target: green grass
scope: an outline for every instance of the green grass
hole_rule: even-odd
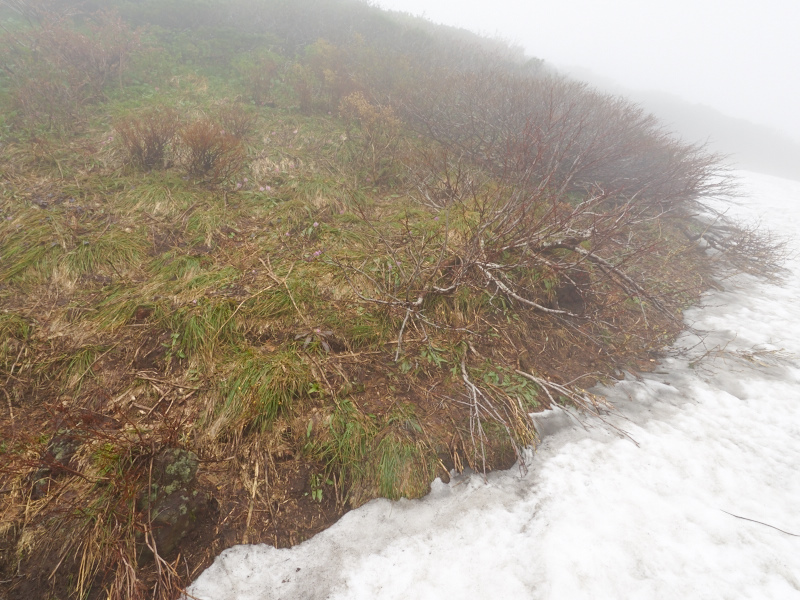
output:
[[[216,343],[233,344],[240,340],[238,320],[232,317],[236,304],[235,298],[227,298],[226,293],[240,278],[238,270],[230,266],[217,265],[211,257],[180,254],[176,251],[168,251],[155,259],[144,269],[145,279],[137,281],[118,281],[104,289],[95,306],[97,311],[87,316],[101,331],[112,331],[130,323],[138,308],[153,313],[153,320],[166,330],[176,335],[178,340],[173,350],[186,356],[212,349]]]
[[[93,369],[95,363],[102,353],[103,349],[92,345],[80,349],[73,353],[67,358],[65,363],[64,378],[66,389],[79,393],[86,377],[91,378],[95,376]]]
[[[12,339],[23,341],[27,341],[30,337],[33,331],[33,327],[31,323],[20,315],[10,312],[0,312],[0,340],[4,344]]]
[[[177,174],[169,172],[156,172],[129,178],[126,189],[115,197],[115,209],[130,216],[138,218],[148,215],[157,219],[164,219],[173,220],[182,215],[198,202],[197,194],[187,188],[186,184]]]
[[[152,310],[153,306],[143,294],[141,288],[131,286],[124,283],[119,283],[105,289],[106,294],[96,305],[97,310],[88,317],[99,331],[107,332],[114,331],[127,324],[131,321],[136,311],[140,307]]]
[[[352,401],[344,398],[338,401],[335,410],[330,419],[329,431],[320,436],[324,441],[312,444],[310,454],[326,462],[328,471],[336,473],[339,479],[347,482],[355,496],[351,499],[356,505],[376,494],[392,499],[422,497],[428,490],[432,474],[436,472],[438,459],[431,446],[426,443],[421,424],[412,405],[408,404],[401,405],[384,418],[364,414]]]
[[[110,229],[97,235],[89,234],[79,237],[75,246],[63,256],[62,262],[69,277],[76,279],[82,275],[89,274],[106,273],[113,276],[120,276],[133,267],[138,266],[147,248],[147,241],[144,231],[140,230],[123,231],[116,229]]]
[[[436,468],[435,455],[420,442],[409,439],[406,435],[390,432],[382,438],[375,449],[375,453],[371,458],[373,471],[378,492],[383,497],[398,499],[402,497],[419,498],[427,493]]]
[[[309,368],[299,355],[290,349],[267,354],[250,349],[237,353],[226,367],[226,375],[219,385],[220,404],[214,408],[212,417],[225,424],[220,429],[238,426],[264,431],[280,415],[290,414],[295,404],[318,387]]]
[[[17,363],[23,352],[25,347],[29,342],[34,329],[31,323],[22,317],[14,313],[8,312],[0,312],[0,368],[7,369],[11,376],[10,369],[20,367]]]
[[[377,348],[395,336],[402,319],[392,316],[386,312],[363,312],[356,310],[354,315],[349,315],[342,327],[343,333],[348,342],[353,349]]]
[[[197,208],[188,218],[185,233],[189,243],[196,246],[203,245],[212,248],[215,244],[214,236],[218,234],[221,227],[228,222],[225,215],[226,211],[224,206],[205,206]]]
[[[192,299],[196,299],[205,293],[218,292],[233,284],[240,276],[238,270],[231,266],[217,264],[212,257],[206,256],[188,255],[176,250],[167,252],[155,259],[148,268],[152,283],[160,288],[160,292],[165,295],[168,293],[175,296],[183,295]]]
[[[163,323],[171,335],[172,342],[168,350],[175,356],[182,358],[192,358],[199,354],[206,360],[213,361],[210,355],[216,347],[226,345],[236,345],[243,339],[234,316],[235,305],[231,300],[216,300],[202,301],[196,305],[181,307],[169,312]]]
[[[348,482],[352,486],[363,485],[368,473],[368,466],[365,460],[377,429],[374,419],[364,415],[349,399],[339,399],[330,421],[330,440],[315,446],[313,454],[323,460],[330,471],[339,473],[341,479]]]
[[[57,227],[41,218],[35,220],[28,217],[27,222],[15,223],[13,230],[10,225],[0,230],[0,234],[4,239],[0,244],[0,251],[2,258],[0,265],[0,281],[6,281],[11,283],[30,284],[42,283],[50,278],[64,252],[62,244],[66,244]]]
[[[307,203],[320,204],[334,203],[341,206],[346,205],[347,192],[343,187],[340,181],[322,176],[318,175],[308,177],[303,177],[292,183],[290,187],[294,192],[295,197]]]

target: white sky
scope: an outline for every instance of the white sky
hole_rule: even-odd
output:
[[[528,54],[538,57],[557,67],[583,67],[632,89],[659,90],[673,93],[691,102],[707,104],[729,115],[768,125],[800,141],[800,0],[550,0],[546,2],[525,0],[375,0],[374,5],[424,16],[434,22],[460,27],[520,44]]]

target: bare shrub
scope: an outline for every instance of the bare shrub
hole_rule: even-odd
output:
[[[392,164],[399,144],[401,123],[391,106],[378,106],[370,103],[361,92],[356,92],[345,97],[339,105],[340,114],[347,124],[347,139],[356,142],[352,146],[355,159],[366,166],[370,171],[374,182],[379,180],[384,169]]]
[[[182,129],[179,134],[183,147],[183,165],[189,175],[210,184],[217,184],[231,177],[242,167],[245,156],[241,140],[224,130],[218,123],[206,118],[202,118],[190,124]]]
[[[564,193],[584,190],[595,185],[614,197],[657,203],[666,211],[717,186],[713,176],[719,171],[719,158],[705,153],[701,148],[680,143],[660,128],[655,118],[627,100],[599,93],[584,84],[557,77],[532,77],[498,69],[483,68],[478,70],[458,72],[431,69],[422,85],[406,88],[402,115],[423,134],[432,136],[442,146],[461,154],[465,160],[517,185],[538,187],[543,183]]]
[[[76,118],[78,114],[78,108],[70,89],[62,82],[48,78],[49,74],[39,69],[30,69],[24,78],[21,78],[13,84],[13,88],[9,94],[11,105],[16,112],[16,118],[12,121],[15,126],[30,129],[42,126],[49,130],[59,130],[68,129],[70,125]]]
[[[130,116],[119,120],[114,125],[130,162],[136,167],[146,170],[164,168],[168,163],[167,156],[168,150],[178,128],[178,116],[175,110],[164,107],[150,110],[138,116]]]
[[[216,111],[216,118],[222,127],[224,133],[229,134],[240,140],[246,139],[254,133],[257,120],[257,115],[246,107],[239,103],[221,105]]]
[[[44,125],[50,128],[70,129],[84,106],[104,100],[104,87],[112,81],[122,85],[124,72],[131,56],[139,47],[139,33],[130,29],[117,15],[103,11],[93,14],[87,31],[78,31],[67,17],[58,17],[52,12],[38,11],[31,27],[5,35],[2,57],[8,77],[11,104],[18,114],[18,124],[29,127]]]

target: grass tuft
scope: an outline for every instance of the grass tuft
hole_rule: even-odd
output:
[[[297,401],[305,397],[319,386],[308,367],[298,354],[290,350],[281,351],[270,355],[265,355],[254,350],[249,350],[236,355],[226,368],[226,374],[219,385],[220,403],[212,407],[210,418],[214,421],[209,429],[218,434],[231,428],[245,428],[263,431],[271,425],[279,415],[290,414]]]
[[[147,247],[147,241],[143,231],[132,231],[110,230],[96,237],[89,235],[78,239],[76,245],[63,256],[63,263],[69,277],[76,279],[82,275],[103,273],[115,276],[119,276],[133,266],[138,265]]]
[[[430,490],[430,483],[436,470],[437,463],[432,452],[419,442],[411,440],[405,435],[394,432],[390,432],[383,437],[377,445],[371,466],[379,494],[390,499],[409,498],[418,498],[423,496]]]
[[[66,360],[64,374],[65,388],[79,394],[84,381],[86,377],[93,378],[95,375],[93,368],[98,358],[102,353],[103,349],[96,346],[88,346],[78,350],[69,356]]]

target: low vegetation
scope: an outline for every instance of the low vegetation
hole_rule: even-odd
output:
[[[708,287],[716,256],[732,255],[737,268],[767,269],[774,255],[768,242],[750,229],[731,227],[715,238],[715,256],[697,248],[711,226],[694,219],[704,196],[732,191],[719,159],[673,138],[637,106],[552,74],[513,48],[354,2],[223,0],[199,3],[182,0],[95,3],[4,0],[2,6],[0,247],[0,588],[8,598],[174,598],[222,548],[241,542],[295,545],[371,498],[422,497],[433,479],[468,467],[480,472],[512,466],[537,437],[528,413],[561,403],[598,415],[608,407],[586,390],[627,370],[646,369],[682,328],[681,312]]]

